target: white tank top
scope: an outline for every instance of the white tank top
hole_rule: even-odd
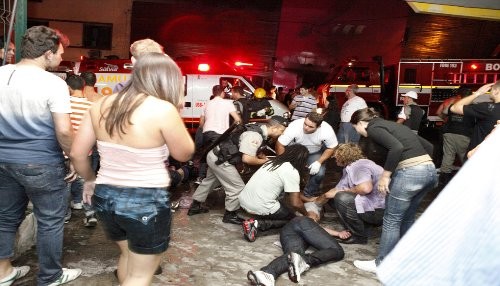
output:
[[[101,141],[97,141],[97,146],[100,157],[100,168],[96,180],[96,184],[107,184],[119,186],[155,188],[160,187],[168,187],[170,184],[170,179],[166,164],[169,156],[169,151],[166,145],[160,147],[145,149],[139,149],[119,144]]]

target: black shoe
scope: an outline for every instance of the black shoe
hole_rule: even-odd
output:
[[[230,223],[240,225],[242,224],[244,220],[237,215],[236,211],[228,211],[226,210],[223,217],[222,221],[225,223]]]
[[[202,203],[195,200],[194,199],[188,211],[188,215],[190,216],[203,213],[206,213],[210,210],[202,205]]]
[[[344,244],[367,244],[368,241],[367,238],[353,235],[352,236],[345,240],[339,239],[338,242]]]

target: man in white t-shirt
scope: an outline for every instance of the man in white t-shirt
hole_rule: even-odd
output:
[[[353,113],[356,111],[368,107],[364,99],[356,95],[357,90],[358,92],[358,87],[356,84],[352,84],[347,87],[345,92],[347,100],[343,105],[341,111],[341,120],[337,136],[338,143],[350,143],[348,142],[356,143],[360,141],[360,136],[353,127],[350,121]]]
[[[296,120],[290,123],[289,127],[285,131],[279,138],[276,144],[276,150],[278,154],[283,154],[285,145],[300,144],[306,147],[309,150],[308,163],[310,178],[304,189],[304,196],[309,197],[314,197],[320,195],[320,185],[324,177],[326,168],[324,163],[327,159],[331,158],[334,152],[334,148],[338,145],[337,139],[334,130],[328,123],[323,122],[323,116],[315,112],[310,112],[305,118]]]
[[[70,180],[74,178],[74,171],[66,174],[63,153],[69,154],[73,140],[73,131],[70,119],[71,110],[69,93],[66,83],[60,78],[45,69],[58,67],[62,59],[64,36],[53,29],[43,26],[35,26],[28,29],[22,39],[21,48],[21,60],[18,64],[0,67],[0,124],[1,128],[0,139],[0,285],[11,285],[14,281],[26,275],[30,266],[13,267],[11,261],[14,251],[17,230],[24,218],[27,205],[30,200],[34,206],[33,211],[37,220],[37,240],[38,266],[37,285],[59,285],[75,279],[81,274],[81,270],[62,268],[64,221],[68,200],[67,183],[65,179]]]
[[[225,99],[225,94],[224,87],[220,85],[215,85],[212,89],[213,99],[207,102],[200,116],[200,128],[202,128],[203,138],[203,146],[209,146],[223,133],[229,128],[229,118],[232,117],[235,122],[241,122],[241,117],[235,107],[232,100]],[[199,175],[195,183],[199,185],[206,175],[207,166],[205,162],[205,158],[202,158],[202,162],[199,169]]]

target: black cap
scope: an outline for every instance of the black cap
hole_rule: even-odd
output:
[[[276,123],[284,126],[285,127],[289,126],[288,125],[288,120],[282,116],[274,115],[269,120],[269,124],[273,125],[277,124]]]

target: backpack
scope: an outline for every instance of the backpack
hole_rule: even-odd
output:
[[[241,163],[241,153],[239,152],[239,148],[240,138],[243,133],[247,131],[253,131],[259,133],[263,137],[264,137],[262,129],[261,124],[255,123],[251,123],[247,124],[241,124],[237,126],[231,132],[228,137],[218,144],[218,151],[215,147],[214,152],[218,159],[215,164],[219,165],[225,162],[227,162],[233,165],[237,165]]]

